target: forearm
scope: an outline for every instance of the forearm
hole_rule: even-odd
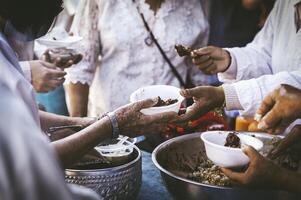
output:
[[[42,130],[45,130],[44,131],[49,129],[49,127],[59,126],[74,125],[78,124],[78,121],[80,121],[80,118],[74,117],[69,117],[55,114],[49,113],[43,111],[39,111],[40,120],[41,124]]]
[[[70,84],[66,85],[66,90],[68,94],[69,108],[69,112],[70,116],[75,117],[82,117],[87,116],[88,97],[89,93],[89,85],[87,84],[75,83],[77,84],[69,83]]]
[[[84,129],[72,135],[57,141],[53,142],[52,143],[58,155],[60,160],[64,167],[69,166],[75,162],[82,157],[82,156],[104,140],[110,138],[112,134],[112,129],[110,121],[108,117],[105,117],[100,120]]]

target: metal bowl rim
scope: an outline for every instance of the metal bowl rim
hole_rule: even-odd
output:
[[[176,175],[163,168],[158,162],[156,158],[156,157],[161,148],[168,146],[167,145],[177,141],[179,141],[184,138],[186,140],[190,139],[191,138],[195,138],[195,136],[200,136],[200,135],[205,132],[197,132],[189,135],[185,135],[174,138],[173,138],[162,143],[155,148],[152,154],[152,160],[156,167],[162,172],[168,175],[173,178],[177,179],[181,181],[187,182],[194,185],[202,186],[211,188],[227,190],[240,189],[245,189],[246,191],[246,188],[232,187],[214,186],[214,185],[205,184],[190,180]],[[239,133],[251,135],[259,135],[262,137],[266,138],[270,138],[272,136],[268,134],[261,132],[252,132],[242,131],[244,132],[239,132]],[[219,131],[222,132],[230,132],[228,131]],[[282,136],[275,136],[277,137],[281,137],[282,139]],[[211,132],[209,131],[204,131],[207,132]]]
[[[91,172],[101,172],[114,171],[118,171],[131,166],[138,162],[140,159],[141,161],[141,152],[139,148],[135,145],[132,146],[137,150],[138,154],[136,158],[130,162],[119,166],[109,168],[97,169],[86,170],[70,169],[65,169],[65,170],[67,173],[74,172],[88,173]]]

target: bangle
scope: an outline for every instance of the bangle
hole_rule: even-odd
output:
[[[106,116],[108,116],[110,120],[112,127],[112,139],[115,139],[119,137],[119,130],[118,123],[115,113],[111,112],[107,113],[106,112]]]

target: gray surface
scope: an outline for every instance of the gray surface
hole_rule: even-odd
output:
[[[165,186],[161,177],[159,169],[156,168],[151,159],[151,154],[146,152],[142,152],[142,184],[140,192],[138,198],[138,200],[172,200],[172,198]]]

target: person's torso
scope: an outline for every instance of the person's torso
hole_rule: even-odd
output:
[[[174,44],[181,44],[196,47],[201,47],[206,45],[208,37],[208,24],[203,13],[200,0],[165,0],[156,14],[155,14],[143,0],[137,0],[135,5],[134,1],[109,0],[99,1],[99,11],[100,13],[98,25],[100,39],[101,43],[101,64],[97,69],[91,89],[90,102],[90,115],[94,115],[115,109],[120,106],[129,102],[129,97],[131,93],[142,86],[158,84],[164,84],[173,85],[179,87],[179,82],[162,56],[155,44],[147,45],[145,41],[149,36],[137,9],[136,5],[139,7],[160,45],[185,81],[188,68],[184,59],[178,56],[174,49]]]
[[[11,48],[7,42],[4,35],[0,32],[0,57],[1,63],[0,67],[1,77],[2,80],[7,83],[11,90],[15,92],[15,93],[19,98],[23,100],[36,122],[39,127],[40,125],[40,120],[39,120],[37,104],[36,104],[32,85],[26,80],[20,67],[15,53]]]
[[[294,4],[301,1],[293,0],[282,0],[280,7],[277,11],[276,16],[277,22],[275,19],[273,26],[274,26],[272,55],[272,66],[273,73],[277,73],[283,71],[293,71],[301,69],[301,30],[297,31],[295,23],[295,18],[294,14],[295,10]]]

